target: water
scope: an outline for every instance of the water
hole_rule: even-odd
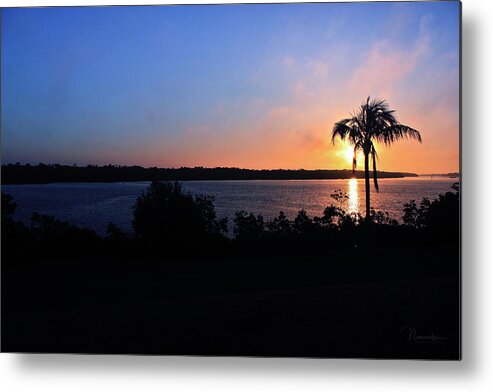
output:
[[[310,216],[320,216],[326,206],[332,204],[341,206],[347,211],[364,213],[365,203],[364,180],[291,180],[227,181],[190,181],[183,184],[185,190],[214,196],[216,209],[218,217],[227,217],[232,221],[235,211],[244,210],[262,215],[267,219],[276,216],[281,210],[290,218],[294,217],[301,208],[305,209]],[[105,234],[108,223],[112,222],[126,231],[131,231],[132,207],[138,195],[148,186],[148,182],[136,182],[132,183],[76,183],[13,185],[2,185],[2,191],[12,195],[18,205],[15,216],[19,220],[28,223],[33,212],[52,215],[82,227],[92,228],[101,234]],[[371,201],[374,209],[388,212],[391,217],[400,220],[403,213],[403,204],[413,199],[419,201],[424,197],[435,198],[441,193],[447,192],[456,179],[422,177],[417,178],[383,179],[379,181],[380,193],[376,193],[372,188]],[[338,203],[330,196],[339,188],[350,197]]]

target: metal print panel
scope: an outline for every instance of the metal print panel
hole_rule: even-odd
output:
[[[18,352],[426,359],[460,360],[460,3],[455,1],[292,4],[13,8],[1,9],[2,265],[2,352]]]

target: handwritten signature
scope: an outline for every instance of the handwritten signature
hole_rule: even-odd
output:
[[[449,338],[448,337],[436,335],[433,331],[431,334],[423,335],[418,334],[416,328],[408,326],[404,326],[399,332],[406,335],[409,342],[416,343],[442,343]]]

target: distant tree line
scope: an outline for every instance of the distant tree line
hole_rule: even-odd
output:
[[[460,173],[458,172],[450,172],[448,173],[437,173],[421,174],[421,176],[426,177],[445,177],[454,178],[458,178],[460,177]]]
[[[220,180],[297,180],[320,179],[346,179],[354,177],[361,178],[365,177],[364,171],[340,170],[288,170],[284,169],[260,170],[220,167],[212,168],[198,167],[166,168],[131,166],[107,165],[103,166],[91,165],[84,166],[52,164],[42,164],[34,165],[17,163],[2,165],[1,184],[22,184],[68,182],[123,182],[159,180],[163,181]],[[417,177],[415,173],[397,172],[379,172],[378,177],[385,178]]]

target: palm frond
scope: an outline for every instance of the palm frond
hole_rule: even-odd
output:
[[[352,119],[348,118],[340,121],[336,123],[335,124],[332,131],[331,140],[333,144],[334,144],[337,137],[339,137],[343,140],[345,140],[348,135],[349,135],[351,131],[351,127],[347,125],[351,120]]]
[[[422,138],[420,132],[406,125],[400,124],[395,126],[401,129],[401,133],[409,139],[417,140],[418,142],[422,143]]]
[[[355,118],[349,118],[340,121],[335,124],[333,128],[332,135],[331,139],[333,144],[335,143],[335,138],[339,137],[343,140],[350,140],[351,144],[356,145],[361,137],[361,132],[356,122]]]
[[[376,161],[378,157],[378,156],[375,148],[373,144],[371,148],[371,153],[373,168],[373,175],[374,185],[377,192],[379,192],[379,188],[377,176],[377,172]]]
[[[380,142],[388,146],[396,141],[406,139],[413,139],[422,142],[420,132],[406,125],[396,123],[388,126],[381,129],[375,134],[375,138]]]

